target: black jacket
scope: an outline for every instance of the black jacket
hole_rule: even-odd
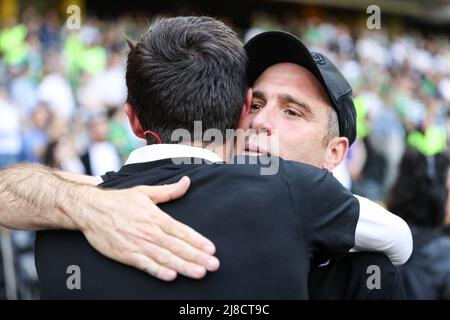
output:
[[[180,277],[175,282],[167,283],[151,277],[143,272],[107,259],[92,248],[81,233],[65,231],[46,231],[38,233],[36,244],[36,265],[41,284],[43,298],[88,299],[96,298],[155,299],[305,299],[309,298],[307,282],[311,256],[323,261],[346,254],[354,245],[356,224],[359,216],[359,204],[356,198],[348,191],[326,170],[295,162],[280,160],[278,173],[274,175],[261,175],[261,165],[213,164],[191,164],[175,165],[171,159],[127,165],[118,172],[109,176],[109,180],[101,184],[105,188],[125,188],[142,184],[149,185],[173,183],[186,174],[191,178],[191,187],[185,196],[160,207],[178,220],[192,227],[213,241],[217,248],[217,255],[221,262],[220,270],[209,274],[201,281]],[[81,290],[69,290],[65,282],[69,276],[66,272],[69,265],[78,265],[81,271]]]

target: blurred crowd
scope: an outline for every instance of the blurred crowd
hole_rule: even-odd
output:
[[[141,23],[132,19],[123,18],[119,24],[113,21],[101,22],[95,19],[87,19],[80,30],[70,31],[52,10],[44,16],[36,15],[32,9],[26,9],[20,21],[5,21],[1,27],[0,36],[0,120],[0,167],[18,161],[39,162],[69,171],[99,175],[111,170],[117,170],[126,156],[139,144],[130,131],[122,110],[126,98],[125,73],[125,60],[126,44],[124,34],[134,35],[145,28],[145,22]]]
[[[446,179],[448,164],[438,170],[434,159],[446,154],[450,131],[450,36],[441,32],[431,35],[410,29],[393,31],[388,28],[368,30],[365,24],[353,25],[314,17],[304,18],[294,15],[280,17],[264,12],[255,12],[250,19],[248,29],[235,28],[232,17],[222,18],[236,30],[245,41],[260,32],[274,29],[285,30],[300,36],[311,50],[323,53],[333,60],[353,87],[358,117],[358,139],[351,148],[345,163],[335,173],[343,183],[354,192],[391,206],[394,212],[404,217],[407,222],[420,228],[439,230],[445,225],[448,195]],[[44,15],[38,14],[31,7],[24,10],[20,18],[0,22],[0,167],[23,161],[43,163],[64,170],[95,175],[118,169],[131,151],[143,144],[132,133],[122,109],[126,99],[125,62],[127,48],[125,37],[137,38],[155,17],[125,16],[111,20],[101,20],[91,17],[84,19],[79,30],[68,30],[64,20],[53,10]],[[26,288],[19,290],[21,298],[32,298],[37,296],[38,289],[34,287],[35,276],[32,254],[25,249],[32,246],[32,236],[28,233],[15,232],[12,239],[19,256],[16,269]],[[420,205],[413,204],[421,194],[429,192],[439,182],[440,197],[431,196]],[[416,175],[406,183],[399,180],[411,174],[420,163],[424,164],[423,175]],[[450,283],[450,261],[443,276]],[[411,165],[400,165],[403,157],[403,162],[413,161]],[[439,217],[418,219],[420,215]],[[407,193],[410,197],[392,196]],[[441,179],[432,178],[443,172]],[[429,240],[440,239],[440,235]],[[423,188],[414,191],[415,186]]]

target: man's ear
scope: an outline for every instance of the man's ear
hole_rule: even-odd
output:
[[[244,116],[248,115],[249,111],[250,113],[250,108],[252,101],[253,97],[253,93],[251,88],[248,88],[243,107],[241,114],[241,118]]]
[[[144,131],[133,107],[128,103],[126,103],[124,107],[124,110],[128,118],[133,132],[136,136],[140,138],[145,139]]]
[[[331,171],[337,167],[345,158],[347,154],[349,147],[349,142],[347,138],[343,137],[335,137],[330,140],[328,144],[323,165],[322,167],[327,169]]]

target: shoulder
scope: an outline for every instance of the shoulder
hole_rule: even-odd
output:
[[[286,160],[280,157],[270,156],[272,157],[264,156],[238,156],[228,160],[225,164],[232,166],[225,166],[239,172],[244,172],[259,173],[268,176],[274,175],[287,176],[289,179],[310,176],[324,177],[322,176],[332,176],[332,173],[325,169],[319,168],[305,163],[294,161]]]
[[[218,163],[212,166],[210,172],[217,174],[225,175],[231,178],[240,176],[257,177],[262,180],[274,181],[278,180],[290,187],[294,186],[297,191],[303,187],[311,188],[313,186],[317,186],[326,184],[328,189],[334,187],[339,188],[343,188],[341,184],[336,180],[331,172],[305,163],[285,160],[279,157],[255,156],[239,156],[231,159],[224,163]]]

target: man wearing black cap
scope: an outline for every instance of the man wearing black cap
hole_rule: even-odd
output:
[[[220,163],[229,153],[230,141],[222,145],[220,141],[205,148],[205,141],[195,140],[188,145],[174,143],[170,138],[174,129],[182,128],[195,135],[194,120],[203,120],[202,134],[219,127],[221,132],[236,125],[244,100],[243,122],[247,118],[253,122],[268,109],[254,116],[247,111],[255,109],[250,95],[246,93],[245,73],[246,55],[232,31],[213,19],[202,17],[181,17],[161,20],[130,49],[127,68],[128,103],[126,111],[135,134],[147,138],[148,142],[161,141],[166,143],[146,146],[133,152],[126,164],[119,172],[108,176],[102,186],[106,188],[124,188],[140,184],[156,184],[169,183],[183,175],[191,176],[192,186],[186,197],[161,207],[176,218],[200,231],[213,240],[222,263],[221,269],[198,283],[183,277],[170,284],[146,277],[141,272],[108,260],[93,250],[80,232],[43,232],[39,234],[36,249],[36,262],[44,296],[48,298],[140,298],[171,299],[266,298],[308,298],[307,279],[311,257],[320,262],[343,255],[352,248],[384,251],[395,263],[404,263],[411,251],[411,234],[403,221],[364,199],[357,199],[342,187],[327,171],[308,165],[279,159],[279,171],[273,175],[262,175],[263,164],[245,165]],[[319,165],[320,157],[313,157],[309,162],[323,168],[334,165],[346,150],[335,151],[346,146],[344,137],[342,141],[343,147],[326,147],[321,154],[326,161]],[[80,268],[80,291],[70,288],[66,271],[72,264]],[[296,118],[294,109],[283,107],[283,116],[290,119]],[[263,152],[262,147],[252,151],[251,137],[247,146],[247,152]],[[311,129],[308,136],[315,139],[326,130],[315,133]],[[156,263],[164,264],[165,254],[162,250]],[[318,128],[321,123],[310,108],[312,118]],[[149,261],[138,255],[144,270]],[[269,126],[258,128],[257,133],[272,130]],[[283,141],[280,155],[286,151]],[[284,99],[289,102],[291,97],[285,95]]]
[[[279,155],[286,159],[304,162],[330,170],[334,169],[345,157],[350,144],[356,139],[356,114],[352,99],[352,89],[342,75],[330,60],[322,54],[310,52],[297,37],[284,32],[274,31],[260,34],[249,41],[245,46],[249,57],[248,77],[250,85],[253,89],[253,100],[249,110],[241,115],[240,127],[254,129],[260,137],[250,138],[245,151],[264,150],[270,153],[269,143],[261,145],[260,142],[269,142],[272,131],[276,130],[279,143]],[[402,294],[396,271],[382,255],[361,253],[349,255],[342,259],[333,261],[323,268],[313,268],[310,279],[310,293],[313,298],[399,298]],[[369,290],[365,282],[368,267],[373,265],[382,266],[386,282],[382,285],[382,290]],[[361,206],[365,206],[365,201],[361,198]]]

